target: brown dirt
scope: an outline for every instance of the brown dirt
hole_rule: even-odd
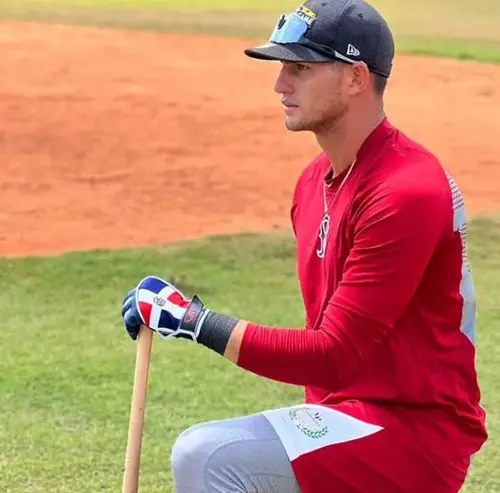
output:
[[[294,183],[302,167],[319,151],[310,134],[290,134],[284,129],[279,99],[272,91],[276,66],[247,59],[241,51],[252,42],[237,40],[5,22],[0,24],[0,157],[0,256],[58,253],[62,251],[162,243],[214,234],[289,228],[288,210]],[[470,212],[477,215],[500,207],[500,189],[494,180],[500,174],[500,157],[496,145],[500,135],[500,66],[459,61],[399,56],[386,102],[391,121],[435,151],[463,188]]]

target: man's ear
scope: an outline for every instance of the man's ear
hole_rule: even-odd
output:
[[[371,84],[370,72],[366,64],[362,62],[357,62],[350,67],[351,77],[349,90],[351,95],[356,95],[361,93],[365,91]]]

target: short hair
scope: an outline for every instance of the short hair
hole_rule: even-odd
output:
[[[377,74],[373,74],[373,87],[376,94],[381,97],[383,96],[387,85],[388,80],[387,78]]]

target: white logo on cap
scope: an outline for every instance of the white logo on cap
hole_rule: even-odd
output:
[[[351,44],[349,44],[347,50],[347,55],[354,56],[358,56],[360,55],[360,51],[354,46]]]

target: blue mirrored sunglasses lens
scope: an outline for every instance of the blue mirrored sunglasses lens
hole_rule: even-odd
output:
[[[296,43],[300,41],[308,29],[308,24],[302,19],[295,14],[292,14],[288,17],[282,16],[279,21],[269,40],[269,41],[277,43]]]

